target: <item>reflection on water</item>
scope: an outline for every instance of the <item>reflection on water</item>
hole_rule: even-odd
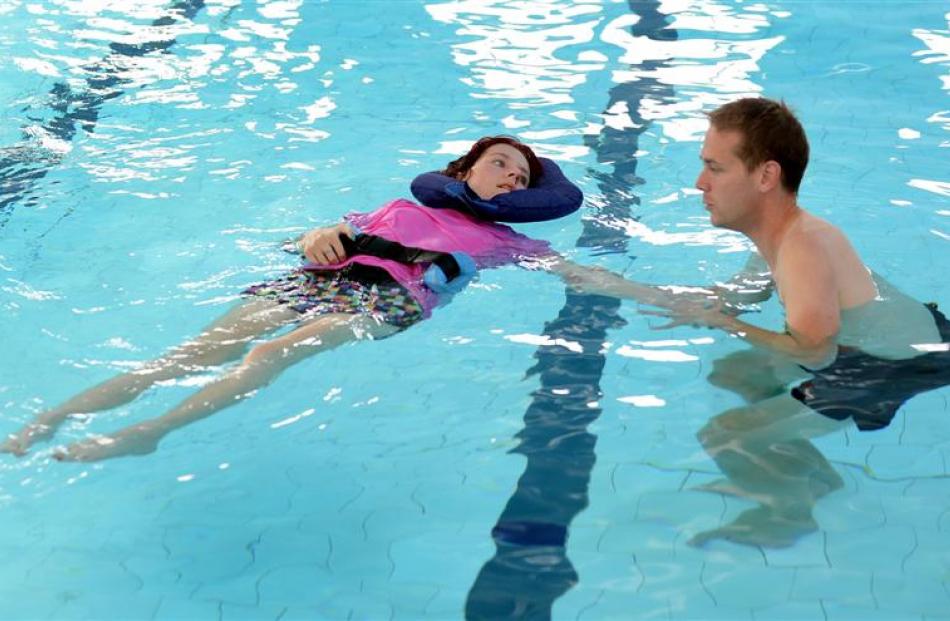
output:
[[[677,88],[676,97],[663,99],[646,94],[640,107],[643,118],[654,122],[671,141],[699,141],[707,125],[702,113],[738,97],[758,95],[762,88],[751,78],[759,71],[762,58],[782,43],[782,36],[756,38],[752,36],[769,29],[772,25],[766,15],[739,8],[727,8],[717,3],[704,3],[695,9],[675,13],[671,27],[685,35],[676,39],[654,39],[636,32],[636,26],[641,18],[635,14],[618,18],[605,26],[601,36],[603,40],[624,49],[619,62],[630,65],[630,69],[613,71],[614,82],[626,82],[649,77],[658,83]],[[659,60],[664,62],[647,69]]]
[[[573,49],[593,41],[602,18],[598,3],[536,2],[519,4],[482,0],[429,4],[426,8],[434,19],[459,26],[456,32],[464,42],[452,44],[453,58],[458,65],[468,68],[469,75],[461,80],[472,88],[472,96],[476,98],[511,100],[511,110],[575,103],[572,92],[585,81],[586,73],[603,69],[605,59],[600,53]]]
[[[36,24],[27,30],[36,45],[32,56],[21,55],[13,59],[21,69],[58,79],[47,97],[25,109],[24,142],[5,148],[0,160],[0,214],[5,222],[17,201],[35,205],[29,190],[71,150],[78,129],[90,139],[84,145],[84,156],[93,162],[80,165],[94,182],[114,183],[133,179],[155,181],[157,171],[188,172],[196,163],[191,140],[205,130],[177,132],[171,135],[146,120],[142,126],[100,120],[103,104],[122,97],[122,105],[149,108],[173,107],[180,110],[239,109],[272,91],[282,95],[295,92],[320,61],[320,44],[307,44],[297,52],[287,44],[300,19],[301,1],[274,3],[258,6],[252,18],[243,18],[239,3],[212,3],[206,11],[211,24],[196,21],[206,6],[204,0],[180,0],[169,6],[163,2],[148,6],[88,6],[82,3],[65,3],[59,8],[36,8]],[[245,129],[267,139],[279,136],[290,143],[323,141],[330,134],[313,126],[336,108],[331,96],[321,93],[272,119],[250,122]],[[71,18],[79,24],[62,45],[53,39],[64,37],[61,24]],[[334,83],[332,70],[321,75],[325,88]],[[105,49],[101,58],[89,61],[90,50]]]
[[[32,186],[71,149],[70,143],[79,127],[90,134],[95,129],[103,104],[121,95],[124,89],[142,85],[153,79],[169,76],[154,66],[174,43],[176,35],[191,31],[192,18],[205,6],[203,0],[180,0],[148,25],[135,25],[122,20],[107,20],[96,17],[94,10],[89,25],[114,29],[114,37],[97,30],[80,30],[75,34],[81,41],[109,40],[109,54],[91,64],[82,59],[39,53],[40,58],[16,58],[21,68],[45,75],[59,76],[59,72],[49,60],[54,59],[66,66],[69,79],[56,83],[49,92],[48,109],[27,112],[32,124],[24,127],[24,143],[4,149],[0,155],[0,227],[9,219],[9,211],[16,202],[25,201],[27,205],[35,205],[36,199],[30,197]],[[44,39],[38,39],[42,48]]]

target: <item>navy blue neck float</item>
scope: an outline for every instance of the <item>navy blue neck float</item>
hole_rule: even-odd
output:
[[[415,178],[411,185],[411,192],[418,201],[427,207],[454,209],[471,214],[482,219],[499,222],[522,223],[552,220],[568,215],[579,209],[583,201],[583,195],[580,189],[565,177],[556,163],[546,158],[539,158],[543,172],[534,185],[526,189],[503,193],[489,200],[482,199],[463,181],[435,172],[424,173]]]

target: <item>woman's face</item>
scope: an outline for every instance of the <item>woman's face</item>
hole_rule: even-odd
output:
[[[491,146],[483,153],[465,175],[463,179],[476,194],[483,200],[488,200],[498,195],[515,190],[526,189],[530,183],[528,162],[524,155],[517,149],[508,144],[500,143]]]

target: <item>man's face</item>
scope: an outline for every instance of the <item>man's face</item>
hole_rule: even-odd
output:
[[[478,196],[484,200],[488,200],[500,194],[527,188],[529,181],[529,168],[527,160],[523,154],[517,149],[508,144],[500,143],[491,146],[482,154],[466,175],[464,179]]]
[[[737,154],[742,138],[740,132],[731,130],[721,131],[711,126],[706,133],[700,156],[703,163],[703,168],[696,181],[695,186],[702,191],[704,204],[714,226],[740,231],[748,224],[760,197],[758,180],[761,176],[761,166],[749,171]]]

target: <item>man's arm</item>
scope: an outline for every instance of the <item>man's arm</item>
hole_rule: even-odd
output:
[[[647,285],[630,280],[603,269],[583,266],[558,256],[545,266],[563,278],[566,283],[580,292],[630,299],[646,305],[667,309],[674,325],[691,324],[723,329],[740,337],[752,344],[784,355],[809,368],[819,368],[833,361],[836,353],[836,337],[839,327],[839,311],[837,291],[830,264],[825,258],[821,248],[804,247],[783,257],[782,291],[787,317],[787,329],[783,333],[760,328],[737,318],[742,309],[732,303],[744,304],[767,299],[772,289],[771,281],[759,280],[761,287],[730,287],[729,283],[708,288]],[[765,275],[764,266],[749,262],[754,269],[740,273]]]
[[[825,339],[815,339],[813,335],[793,328],[790,325],[784,333],[775,332],[752,325],[732,316],[718,313],[716,317],[711,317],[704,321],[697,320],[696,323],[703,323],[711,327],[717,327],[736,335],[753,345],[783,355],[808,368],[816,369],[821,368],[832,362],[836,356],[835,340],[833,336]]]
[[[838,293],[831,262],[826,255],[826,251],[819,243],[787,243],[787,249],[780,254],[778,279],[786,312],[786,332],[777,332],[763,329],[718,312],[697,311],[692,315],[683,315],[694,322],[722,329],[737,335],[752,344],[786,356],[809,368],[820,368],[832,362],[837,354],[836,337],[840,327],[840,310]]]

